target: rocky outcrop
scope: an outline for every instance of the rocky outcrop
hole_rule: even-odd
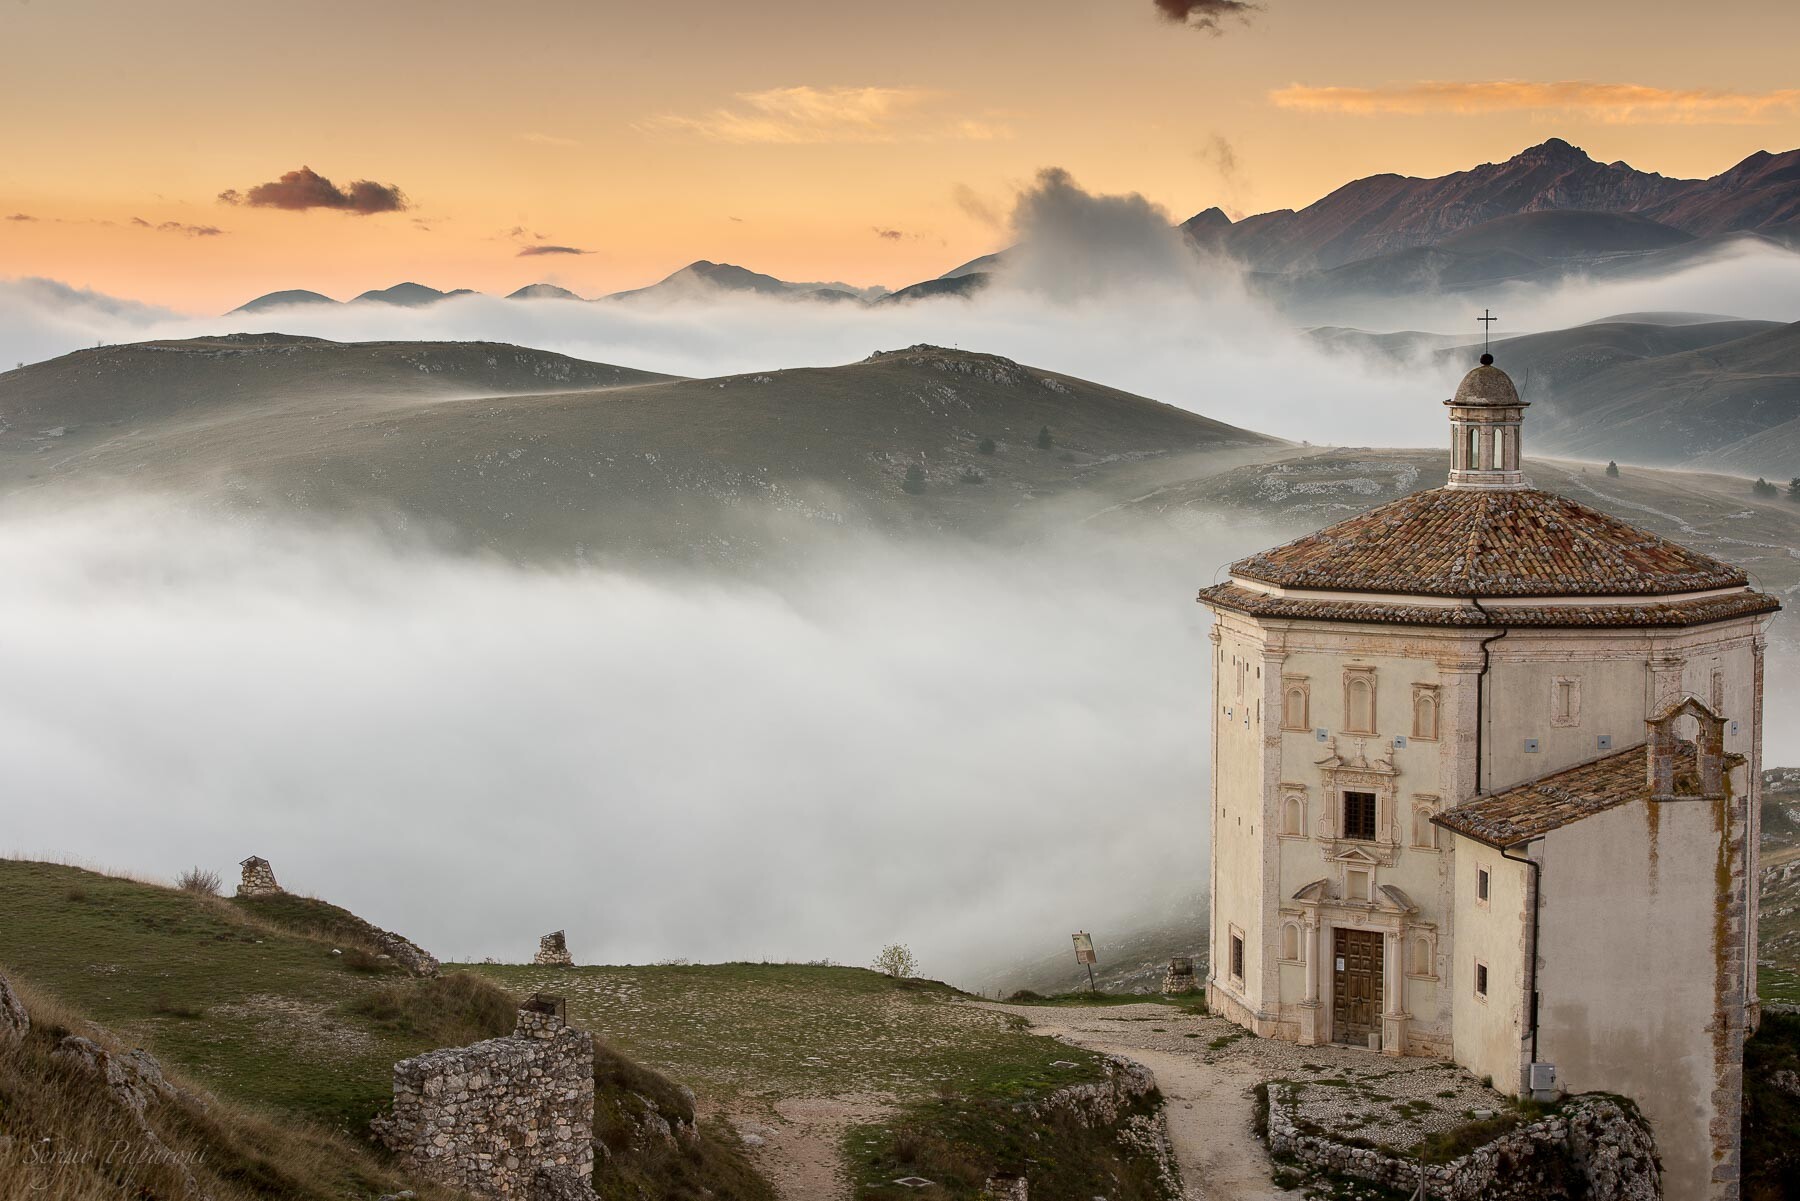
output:
[[[30,1030],[29,1014],[5,977],[0,974],[0,1045],[19,1042]]]
[[[1424,1183],[1433,1198],[1456,1201],[1661,1201],[1661,1174],[1650,1129],[1639,1114],[1614,1098],[1602,1095],[1574,1097],[1558,1113],[1505,1134],[1459,1158],[1443,1164],[1425,1164],[1414,1158],[1336,1141],[1326,1133],[1298,1127],[1288,1086],[1274,1083],[1268,1089],[1267,1141],[1271,1155],[1329,1175],[1357,1178],[1406,1193]]]
[[[370,1124],[378,1138],[423,1176],[446,1185],[505,1201],[593,1201],[595,1081],[593,1036],[567,1025],[562,1000],[537,994],[520,1006],[515,1034],[462,1047],[436,1051],[395,1064],[393,1111]]]
[[[205,1201],[209,1197],[180,1157],[171,1151],[148,1120],[147,1112],[155,1103],[185,1100],[197,1107],[202,1104],[197,1098],[186,1097],[165,1077],[158,1061],[142,1048],[121,1054],[87,1038],[69,1034],[61,1039],[51,1057],[80,1072],[102,1080],[116,1103],[130,1115],[143,1146],[138,1153],[154,1161],[171,1165],[182,1174],[185,1186],[184,1196],[192,1201]]]
[[[1156,1091],[1155,1075],[1145,1066],[1122,1056],[1108,1055],[1101,1062],[1106,1079],[1096,1082],[1064,1086],[1026,1107],[1033,1116],[1042,1119],[1061,1111],[1073,1117],[1081,1125],[1092,1128],[1118,1125],[1126,1112],[1138,1103],[1150,1098]]]
[[[440,975],[441,965],[435,957],[407,939],[395,933],[371,926],[369,937],[380,953],[390,958],[414,977],[434,978]]]

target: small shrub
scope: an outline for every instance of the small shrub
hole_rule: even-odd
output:
[[[972,468],[964,468],[959,475],[959,483],[966,484],[979,485],[986,483],[986,478],[981,471]]]
[[[156,1014],[186,1020],[198,1020],[204,1016],[203,1008],[190,1003],[174,1001],[167,998],[158,998],[151,1005],[152,1012]]]
[[[205,870],[196,866],[177,876],[176,887],[182,891],[198,895],[217,896],[222,888],[222,879],[217,872]]]
[[[1617,478],[1620,474],[1616,461],[1609,461],[1606,468],[1605,474],[1609,477]]]
[[[872,964],[872,969],[897,979],[915,977],[918,969],[917,959],[905,944],[890,944],[882,949],[875,958]]]
[[[1771,498],[1777,496],[1779,492],[1775,485],[1771,484],[1762,477],[1758,477],[1752,486],[1753,495],[1762,498]]]
[[[71,886],[65,893],[65,899],[71,902],[79,903],[84,902],[88,899],[85,889],[78,886]]]
[[[990,456],[996,454],[997,450],[997,446],[993,438],[989,437],[985,437],[980,440],[977,449],[980,454]]]
[[[1030,1003],[1039,1002],[1046,999],[1043,995],[1032,990],[1026,989],[1020,989],[1008,996],[1007,1001],[1015,1003]]]
[[[908,467],[902,483],[902,491],[912,495],[922,494],[926,488],[926,477],[923,467],[917,464],[913,464]]]
[[[392,966],[391,962],[361,947],[352,947],[342,953],[341,962],[347,968],[353,971],[364,973],[376,973],[386,970]]]
[[[1045,450],[1049,449],[1055,444],[1049,426],[1042,426],[1036,438],[1036,445],[1038,449]]]

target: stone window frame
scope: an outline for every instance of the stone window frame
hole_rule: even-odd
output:
[[[1355,735],[1373,735],[1377,733],[1378,722],[1378,695],[1375,665],[1351,665],[1343,669],[1343,698],[1342,729],[1344,733]],[[1354,723],[1357,707],[1353,701],[1354,689],[1357,684],[1365,685],[1368,695],[1368,728],[1358,728]]]
[[[1311,732],[1310,709],[1310,680],[1307,676],[1283,675],[1281,683],[1282,688],[1281,709],[1281,727],[1284,731]],[[1288,702],[1291,694],[1298,692],[1300,699],[1299,722],[1291,722]]]
[[[1432,821],[1441,803],[1441,798],[1438,794],[1413,793],[1411,810],[1413,820],[1409,849],[1441,852],[1443,848],[1438,826]],[[1422,830],[1429,841],[1419,841]]]
[[[1472,988],[1475,999],[1481,1003],[1486,1004],[1489,998],[1488,990],[1492,985],[1490,968],[1485,960],[1477,958],[1473,961],[1474,967],[1472,974]]]
[[[1281,922],[1278,935],[1278,961],[1284,964],[1301,965],[1305,962],[1306,939],[1303,928],[1298,918],[1286,917]],[[1294,954],[1289,956],[1287,943],[1290,932],[1294,940]]]
[[[1403,947],[1404,963],[1404,975],[1410,979],[1434,981],[1439,979],[1436,969],[1437,937],[1435,928],[1428,925],[1412,924],[1406,931]],[[1422,944],[1425,949],[1426,970],[1420,971],[1415,953]]]
[[[1441,708],[1440,685],[1415,683],[1412,689],[1412,739],[1422,741],[1438,741],[1441,733]],[[1430,719],[1428,725],[1420,720],[1425,705],[1429,706]]]
[[[1339,788],[1338,825],[1338,838],[1346,842],[1368,844],[1381,842],[1383,807],[1381,790],[1358,787],[1357,788]],[[1366,838],[1349,834],[1348,808],[1351,795],[1370,797],[1372,803],[1370,817],[1370,834]]]
[[[1228,928],[1227,957],[1227,970],[1230,979],[1241,986],[1245,981],[1246,949],[1244,930],[1232,923]]]
[[[1551,683],[1549,712],[1552,728],[1578,728],[1581,724],[1581,708],[1582,676],[1578,674],[1569,675],[1561,674],[1552,677]],[[1568,688],[1568,710],[1559,712],[1559,697],[1565,687]]]
[[[1307,787],[1303,784],[1284,783],[1279,787],[1280,801],[1280,815],[1276,825],[1278,838],[1307,839],[1311,837],[1309,830],[1310,805]],[[1296,829],[1290,830],[1287,818],[1291,807],[1298,803],[1299,819]]]

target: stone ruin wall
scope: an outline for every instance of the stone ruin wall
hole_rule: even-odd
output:
[[[527,1001],[520,1009],[515,1034],[462,1047],[435,1051],[395,1064],[392,1113],[371,1123],[379,1139],[427,1179],[503,1201],[546,1201],[593,1196],[595,1086],[593,1036],[567,1025],[561,1000],[539,996]]]
[[[567,947],[565,931],[559,930],[541,937],[538,951],[533,960],[533,965],[544,966],[573,966],[573,959]]]
[[[1327,1135],[1301,1130],[1292,1116],[1286,1086],[1275,1082],[1268,1087],[1267,1143],[1272,1158],[1293,1162],[1330,1175],[1357,1178],[1408,1194],[1424,1181],[1430,1197],[1451,1201],[1593,1201],[1661,1201],[1664,1192],[1653,1138],[1645,1120],[1611,1097],[1597,1095],[1573,1098],[1559,1113],[1514,1130],[1446,1164],[1430,1164],[1367,1147],[1338,1142]],[[1574,1175],[1578,1193],[1566,1181]]]

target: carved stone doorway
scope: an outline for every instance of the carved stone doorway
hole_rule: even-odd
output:
[[[1334,930],[1333,993],[1334,1004],[1332,1033],[1334,1041],[1367,1047],[1370,1035],[1381,1032],[1381,1009],[1383,993],[1383,935],[1377,931],[1363,931],[1339,928]]]

